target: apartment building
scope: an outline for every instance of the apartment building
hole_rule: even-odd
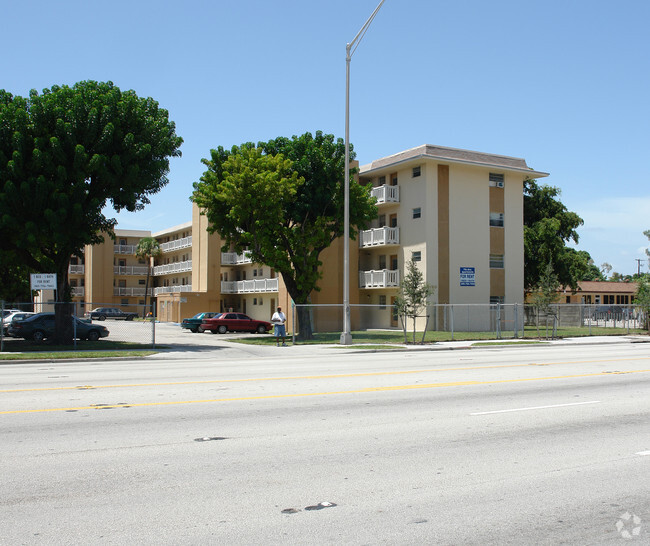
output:
[[[529,168],[524,159],[429,145],[424,145],[374,161],[359,168],[358,183],[372,185],[372,194],[377,200],[378,218],[350,244],[350,301],[353,306],[352,329],[399,327],[393,306],[407,262],[413,257],[427,281],[436,288],[431,303],[523,303],[523,181],[528,178],[541,178],[549,175]],[[291,300],[280,275],[267,265],[253,263],[247,253],[223,252],[221,238],[208,232],[207,218],[193,205],[190,222],[157,232],[116,230],[117,240],[85,248],[84,260],[70,262],[70,279],[75,300],[94,305],[143,306],[147,264],[135,256],[135,248],[142,237],[153,236],[160,242],[162,253],[154,262],[148,295],[154,299],[158,319],[175,322],[202,311],[237,311],[268,321],[278,304],[287,311],[291,309]],[[319,291],[312,294],[312,304],[341,304],[343,288],[343,245],[340,239],[321,255],[324,266]],[[341,329],[342,311],[333,307],[320,309],[314,315],[315,329],[334,331]]]
[[[549,174],[530,169],[524,159],[430,145],[423,145],[375,161],[360,167],[359,180],[360,184],[373,184],[372,194],[376,197],[379,215],[371,229],[361,232],[359,240],[359,286],[362,302],[378,304],[383,312],[364,312],[362,322],[368,327],[396,327],[397,319],[392,308],[406,264],[411,259],[417,262],[426,282],[436,288],[431,302],[446,304],[522,303],[524,295],[523,279],[524,257],[523,230],[523,182],[528,178],[542,178]]]

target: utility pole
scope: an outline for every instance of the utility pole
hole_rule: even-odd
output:
[[[637,273],[640,277],[641,262],[644,260],[640,259],[636,259],[637,263]]]
[[[345,113],[345,142],[344,217],[343,284],[343,331],[340,336],[340,345],[348,345],[352,344],[349,294],[350,290],[349,269],[349,210],[350,206],[349,201],[349,114],[350,78],[350,64],[352,56],[373,20],[383,4],[385,0],[381,0],[379,4],[352,41],[346,45],[346,90]]]

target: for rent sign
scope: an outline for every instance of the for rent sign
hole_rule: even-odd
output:
[[[460,286],[475,286],[475,267],[460,267]]]
[[[42,290],[51,289],[56,290],[57,286],[57,276],[54,272],[50,274],[30,274],[31,286],[31,290]]]

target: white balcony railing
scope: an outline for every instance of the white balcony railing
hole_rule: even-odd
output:
[[[192,269],[192,260],[178,262],[153,267],[153,273],[155,276],[191,271]]]
[[[395,186],[381,185],[383,186],[376,187],[371,190],[371,196],[375,197],[377,201],[377,204],[392,203],[399,203],[399,186]]]
[[[381,270],[359,271],[359,288],[375,288],[398,287],[400,282],[399,270]]]
[[[221,253],[221,265],[235,265],[252,263],[252,260],[250,256],[250,252],[246,251],[244,253],[240,254],[229,252],[228,253],[224,252]]]
[[[192,292],[192,285],[175,285],[177,286],[160,287],[154,288],[154,297],[162,294],[177,293]]]
[[[116,254],[120,254],[135,255],[137,245],[114,245],[114,253]]]
[[[239,281],[221,281],[221,293],[248,293],[271,292],[278,292],[278,278],[271,279],[259,279]]]
[[[127,296],[140,297],[145,295],[145,287],[114,287],[113,292],[114,296]],[[149,287],[148,292],[149,296],[153,295],[153,289]]]
[[[146,276],[148,270],[147,266],[114,266],[114,275],[131,275]]]
[[[71,275],[83,275],[85,271],[85,265],[83,264],[78,264],[74,265],[69,265],[68,272]]]
[[[394,245],[399,244],[399,227],[384,227],[361,231],[359,234],[359,247],[363,247],[387,245]]]
[[[163,253],[167,252],[171,252],[177,250],[190,247],[192,246],[192,236],[188,236],[177,240],[167,242],[160,245],[161,250]]]
[[[85,288],[83,287],[71,287],[71,296],[74,297],[84,297],[85,293]]]

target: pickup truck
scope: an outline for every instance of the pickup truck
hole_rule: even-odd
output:
[[[84,314],[85,317],[94,320],[98,320],[102,321],[108,319],[131,321],[139,315],[134,312],[125,312],[118,308],[100,307]]]

